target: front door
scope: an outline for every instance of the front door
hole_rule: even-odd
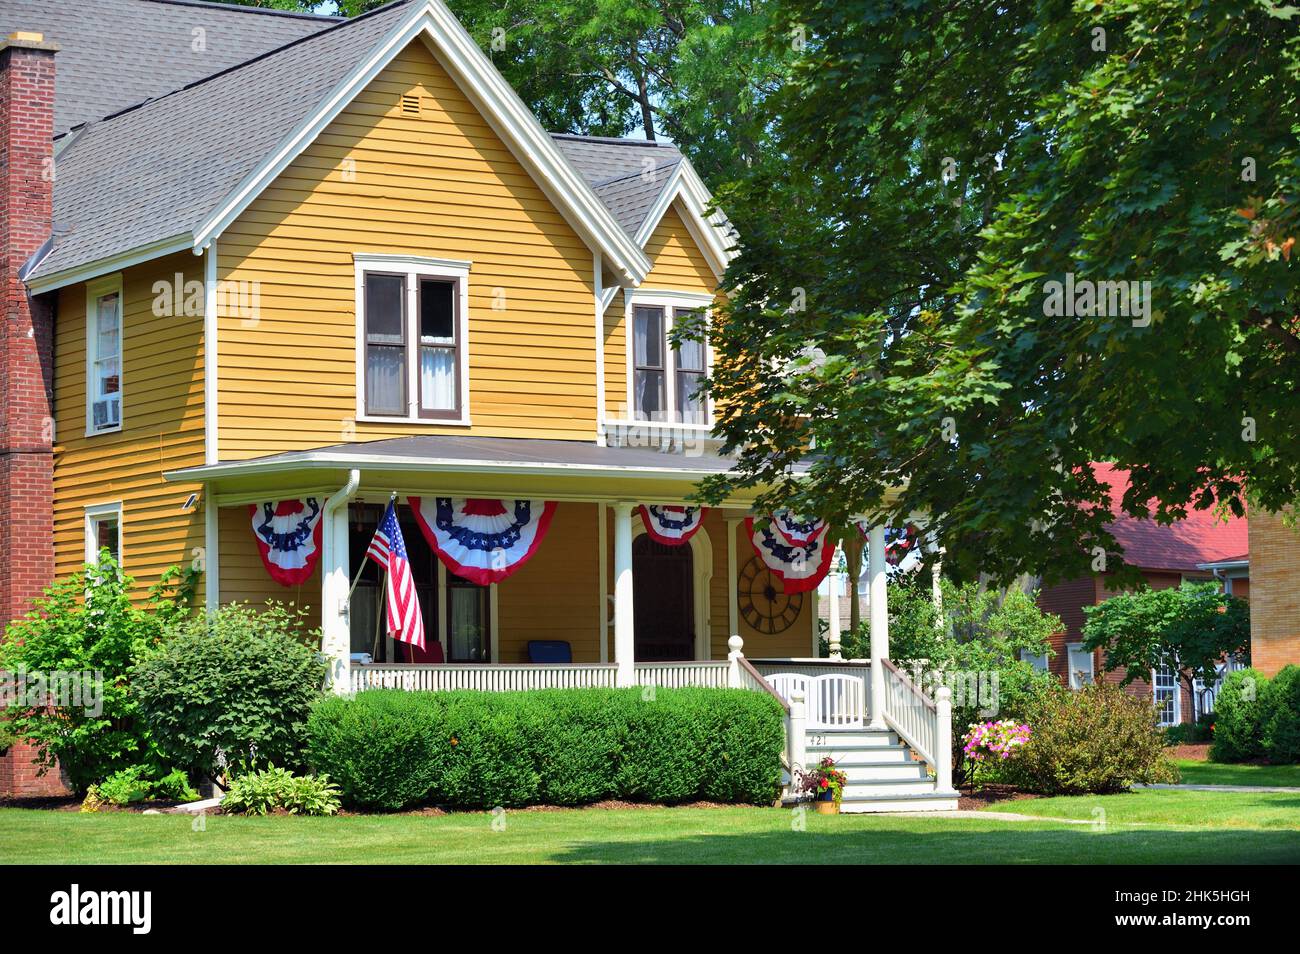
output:
[[[693,617],[693,570],[692,551],[690,545],[666,546],[642,534],[633,543],[634,617],[635,660],[640,661],[679,661],[695,659],[695,637]]]

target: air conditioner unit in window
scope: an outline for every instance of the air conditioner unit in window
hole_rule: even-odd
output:
[[[93,402],[92,409],[92,417],[93,425],[96,430],[118,425],[118,405],[115,399],[104,399]]]

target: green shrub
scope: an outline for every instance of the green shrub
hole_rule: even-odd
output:
[[[3,756],[18,740],[10,725],[9,720],[0,715],[0,756]]]
[[[1261,727],[1264,753],[1272,763],[1286,763],[1300,761],[1300,666],[1292,664],[1283,668],[1271,679],[1261,694],[1262,710]]]
[[[165,760],[186,770],[216,777],[223,761],[246,770],[272,764],[302,768],[306,722],[312,705],[320,696],[328,667],[314,647],[317,635],[306,630],[302,614],[272,603],[260,611],[245,604],[231,604],[180,622],[167,640],[141,660],[133,672],[134,689],[143,719]]]
[[[282,810],[291,814],[312,815],[334,815],[340,810],[339,788],[331,783],[327,775],[309,776],[297,776],[286,769],[272,765],[264,770],[245,773],[236,778],[220,805],[224,813],[265,815],[272,811]]]
[[[1195,722],[1177,724],[1166,728],[1166,739],[1169,745],[1194,744],[1201,744],[1212,741],[1213,735],[1212,727],[1215,721],[1215,713],[1202,713]]]
[[[174,770],[161,776],[153,767],[146,765],[135,765],[114,773],[101,782],[88,787],[82,806],[82,812],[95,812],[102,804],[125,805],[149,799],[192,801],[198,799],[198,794],[191,788],[184,771]]]
[[[1100,683],[1075,691],[1056,686],[1043,691],[1025,706],[1024,718],[1031,728],[1031,740],[1002,769],[1001,778],[1027,790],[1049,795],[1105,794],[1123,791],[1134,784],[1177,781],[1177,770],[1164,754],[1165,739],[1156,722],[1154,705],[1131,695],[1116,686]]]
[[[38,691],[26,692],[6,710],[10,728],[18,737],[31,740],[37,747],[36,761],[43,771],[60,765],[75,791],[84,792],[88,786],[141,762],[158,761],[129,685],[131,668],[149,648],[165,637],[167,625],[185,614],[194,588],[194,572],[169,568],[151,591],[148,607],[135,606],[130,597],[132,582],[104,549],[96,562],[50,586],[29,615],[10,624],[0,639],[0,669],[26,676],[29,689],[43,682],[54,689],[56,705],[48,705],[49,695]],[[55,688],[53,681],[57,673],[66,674]]]
[[[1248,668],[1228,673],[1215,699],[1215,711],[1213,715],[1213,736],[1209,756],[1214,762],[1240,762],[1260,758],[1264,755],[1262,724],[1265,709],[1264,698],[1270,681],[1256,669]]]
[[[576,689],[510,693],[411,693],[388,690],[365,691],[352,699],[329,698],[317,705],[308,724],[310,764],[338,781],[344,805],[389,811],[429,802],[465,809],[542,804],[579,805],[613,797],[671,804],[695,799],[768,804],[777,796],[784,736],[780,706],[771,697],[746,691],[695,689]]]

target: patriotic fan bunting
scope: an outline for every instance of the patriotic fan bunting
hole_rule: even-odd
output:
[[[770,519],[757,524],[753,518],[746,518],[746,532],[756,553],[773,574],[782,580],[784,593],[790,594],[814,590],[829,571],[835,550],[833,542],[828,539],[828,529],[825,525],[803,546],[791,546],[777,528],[775,521]]]
[[[818,518],[804,519],[788,510],[782,510],[772,514],[771,525],[778,532],[788,545],[795,547],[804,547],[826,529],[826,522]]]
[[[459,576],[480,585],[500,582],[518,570],[533,556],[549,528],[556,506],[555,502],[524,499],[509,500],[441,497],[430,498],[410,497],[408,501],[427,542],[448,569]]]
[[[644,525],[649,536],[657,542],[671,546],[685,544],[700,528],[708,508],[699,507],[644,504],[639,507]]]
[[[885,531],[885,552],[887,564],[891,567],[898,567],[918,548],[919,534],[915,526],[908,524],[903,529],[887,527]],[[865,540],[869,534],[870,524],[866,521],[859,520],[856,525]]]
[[[272,579],[286,587],[300,585],[311,576],[320,558],[322,538],[321,508],[315,496],[302,499],[272,501],[248,505],[251,525],[263,563]]]

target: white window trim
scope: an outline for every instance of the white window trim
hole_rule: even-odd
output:
[[[125,565],[123,507],[121,501],[85,506],[84,511],[84,542],[85,562],[90,563],[96,562],[98,556],[97,535],[94,531],[96,521],[102,517],[111,516],[116,517],[118,530],[118,566]]]
[[[675,350],[668,345],[674,319],[673,308],[687,308],[704,312],[706,329],[710,331],[712,295],[671,290],[639,289],[624,294],[625,324],[626,416],[622,419],[609,419],[610,423],[624,424],[633,423],[638,426],[669,428],[690,431],[711,432],[715,421],[713,400],[707,401],[706,424],[687,424],[668,421],[637,421],[634,397],[635,382],[634,309],[638,306],[660,307],[664,309],[664,343],[665,405],[670,415],[676,414],[676,371]],[[712,334],[707,335],[705,353],[705,376],[711,375],[713,366]]]
[[[1073,663],[1074,653],[1084,653],[1084,646],[1082,642],[1073,642],[1066,645],[1067,675],[1070,688],[1077,690],[1096,681],[1095,654],[1091,652],[1088,653],[1089,665],[1090,683],[1081,683],[1075,686],[1075,669]]]
[[[1048,653],[1044,652],[1040,654],[1031,653],[1024,649],[1020,649],[1019,656],[1021,661],[1028,662],[1038,670],[1044,672],[1049,671],[1049,658]],[[1036,664],[1041,662],[1041,666]]]
[[[91,437],[120,432],[125,418],[124,378],[125,310],[122,276],[120,272],[86,283],[85,338],[86,345],[85,402],[85,437]],[[118,425],[95,429],[93,421],[93,407],[96,388],[94,380],[94,365],[97,355],[97,338],[96,331],[98,298],[117,293],[119,314],[118,361],[118,402],[119,408]]]
[[[459,427],[471,425],[469,409],[469,350],[470,346],[469,275],[472,262],[402,255],[378,255],[354,253],[356,337],[356,421],[423,426],[432,428],[448,426]],[[400,273],[406,277],[406,315],[408,338],[412,350],[407,363],[407,415],[401,416],[367,415],[365,407],[365,277],[368,272]],[[456,418],[425,418],[419,416],[418,362],[418,281],[421,277],[457,282],[457,319],[460,335],[457,346],[460,416]]]
[[[1173,702],[1173,722],[1158,721],[1158,725],[1163,728],[1172,727],[1183,723],[1181,703],[1181,689],[1178,671],[1170,666],[1172,676]],[[1152,668],[1151,673],[1152,699],[1157,711],[1157,717],[1159,721],[1161,708],[1158,693],[1157,676],[1159,672],[1159,668]]]

